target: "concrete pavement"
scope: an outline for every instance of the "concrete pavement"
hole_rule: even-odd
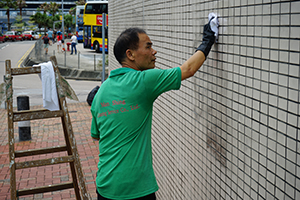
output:
[[[80,103],[74,103],[68,104],[68,108],[80,158],[86,186],[88,193],[93,200],[97,199],[96,193],[95,178],[97,170],[98,156],[98,142],[93,140],[90,136],[90,127],[91,121],[90,106],[85,102]],[[65,144],[60,118],[50,118],[52,119],[36,120],[31,121],[31,134],[32,140],[28,141],[18,142],[18,126],[15,122],[15,150],[22,150],[42,148],[61,145]],[[69,164],[59,164],[54,165],[16,170],[17,189],[21,189],[66,182],[71,181],[71,174]],[[8,142],[7,121],[7,114],[5,109],[0,109],[0,200],[10,200],[9,152]],[[20,197],[20,200],[46,200],[75,199],[74,189],[68,189],[59,191]],[[39,155],[16,159],[17,162],[34,160],[54,157],[59,155],[60,156],[65,153],[54,153],[56,154]],[[36,106],[31,108],[32,109],[42,108],[40,106]]]

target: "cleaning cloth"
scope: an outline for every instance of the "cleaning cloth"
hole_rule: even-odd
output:
[[[39,65],[41,68],[41,75],[40,77],[42,81],[43,97],[43,107],[51,111],[60,110],[59,105],[57,92],[56,85],[55,75],[52,63],[51,61],[48,62],[39,64]]]
[[[209,13],[208,18],[208,19],[210,22],[210,26],[211,30],[215,33],[215,38],[216,38],[215,42],[219,41],[218,40],[218,35],[219,31],[218,26],[219,28],[219,22],[217,14],[213,13]]]

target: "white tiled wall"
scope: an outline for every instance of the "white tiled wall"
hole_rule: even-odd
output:
[[[157,68],[164,69],[179,66],[191,56],[201,41],[203,25],[207,22],[207,17],[210,12],[218,13],[220,17],[220,32],[219,43],[214,46],[203,66],[194,77],[182,82],[181,90],[164,93],[156,100],[153,116],[153,153],[155,170],[160,189],[156,196],[161,200],[196,199],[300,199],[300,135],[299,131],[300,117],[299,94],[300,30],[300,1],[272,0],[224,0],[220,1],[202,0],[115,0],[109,2],[109,66],[110,70],[120,67],[113,55],[113,45],[119,34],[126,28],[135,26],[145,29],[154,44],[154,48],[157,52]]]

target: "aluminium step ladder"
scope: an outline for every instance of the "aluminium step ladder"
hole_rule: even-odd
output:
[[[54,111],[50,111],[46,109],[15,111],[13,109],[13,97],[12,80],[13,76],[29,74],[41,73],[41,66],[35,67],[11,68],[11,60],[5,60],[6,69],[6,73],[5,77],[6,89],[7,116],[8,120],[8,132],[10,171],[10,182],[11,200],[16,200],[21,196],[42,193],[74,188],[75,194],[77,200],[82,199],[87,200],[89,196],[87,193],[82,170],[80,160],[72,127],[66,102],[65,97],[58,97],[60,110]],[[14,122],[51,118],[55,118],[60,117],[61,119],[66,145],[47,148],[26,150],[22,151],[15,151],[14,144],[15,144],[14,137]],[[54,185],[50,185],[32,188],[16,190],[16,170],[27,168],[45,166],[50,165],[61,164],[63,163],[69,163],[72,176],[72,182],[63,183]],[[35,160],[15,163],[15,158],[53,153],[57,152],[67,152],[67,156],[56,157],[47,159]],[[55,76],[57,81],[59,73],[55,56],[52,56],[50,59],[54,68]]]

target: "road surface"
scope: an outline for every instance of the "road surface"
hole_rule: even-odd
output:
[[[25,95],[29,96],[30,106],[39,105],[43,105],[42,94],[42,84],[38,74],[34,74],[31,75],[14,76],[13,82],[14,96],[14,106],[17,106],[16,97],[20,95]],[[3,77],[5,74],[5,60],[11,60],[11,65],[14,69],[14,67],[20,67],[22,59],[28,54],[31,48],[33,48],[35,41],[19,41],[15,42],[6,42],[0,44],[0,66],[1,64],[0,71],[0,83],[4,82]],[[78,97],[80,102],[85,102],[88,94],[96,85],[100,86],[101,82],[94,81],[90,81],[72,80],[69,79],[67,80],[75,92]],[[67,103],[73,103],[77,101],[67,99]],[[5,103],[1,103],[1,108],[5,107]]]

